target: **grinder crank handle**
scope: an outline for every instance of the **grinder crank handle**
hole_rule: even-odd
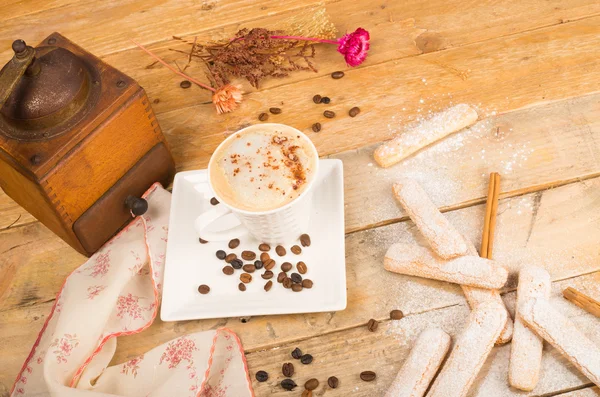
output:
[[[28,45],[22,40],[15,40],[12,44],[12,48],[15,54],[13,57],[0,72],[0,108],[2,107],[10,95],[20,79],[30,66],[33,66],[28,73],[33,74],[39,73],[39,64],[33,60],[35,60],[35,49]]]

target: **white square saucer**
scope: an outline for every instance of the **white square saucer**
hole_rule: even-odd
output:
[[[248,235],[240,237],[241,243],[236,249],[228,249],[228,241],[200,244],[194,228],[194,219],[212,206],[209,201],[213,195],[208,185],[206,170],[179,172],[174,179],[165,266],[161,315],[162,321],[174,321],[229,317],[334,311],[346,309],[347,300],[346,289],[343,178],[343,166],[341,161],[336,159],[321,160],[313,197],[308,234],[312,242],[310,247],[305,247],[300,255],[294,255],[286,245],[287,255],[279,258],[272,247],[269,255],[278,263],[273,269],[273,285],[270,291],[265,291],[264,286],[267,281],[261,278],[264,269],[254,271],[252,282],[246,285],[247,290],[243,292],[238,289],[240,270],[229,276],[224,274],[221,269],[227,264],[216,257],[216,251],[234,252],[239,256],[243,250],[251,250],[259,255],[258,246],[261,242]],[[301,260],[307,264],[308,271],[303,277],[313,281],[314,287],[297,292],[284,288],[276,279],[282,263],[287,261],[295,265],[288,275],[296,271],[296,263]],[[201,283],[210,286],[210,293],[203,295],[197,291]]]

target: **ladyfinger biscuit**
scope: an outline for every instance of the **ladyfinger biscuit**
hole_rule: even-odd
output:
[[[553,308],[546,298],[530,298],[519,306],[519,316],[530,328],[559,351],[568,360],[596,385],[600,386],[600,348],[591,341],[587,336],[582,333],[574,323]]]
[[[385,395],[385,397],[423,397],[428,387],[440,366],[448,351],[451,343],[451,337],[445,332],[438,328],[430,328],[423,331],[418,337],[408,357],[402,366],[395,379]]]
[[[459,104],[436,114],[429,119],[424,121],[418,126],[408,130],[390,141],[384,143],[375,150],[374,157],[377,163],[382,167],[388,167],[397,163],[427,146],[451,134],[471,125],[476,122],[478,117],[477,112],[473,108],[466,104]]]
[[[480,305],[471,312],[467,325],[457,340],[454,347],[430,391],[427,397],[462,397],[466,396],[505,325],[507,318],[507,313],[503,305],[499,305],[494,302],[487,302]]]
[[[517,292],[517,312],[515,316],[514,329],[509,367],[509,383],[511,386],[524,391],[530,391],[534,389],[538,382],[542,356],[543,340],[531,330],[524,325],[519,315],[520,307],[530,298],[543,298],[548,299],[550,295],[551,285],[551,281],[550,276],[546,270],[542,268],[534,266],[528,266],[521,269],[519,273]]]
[[[506,269],[495,262],[475,255],[468,255],[446,260],[436,256],[429,248],[420,246],[399,243],[391,246],[384,257],[384,269],[397,273],[420,277],[439,280],[482,288],[495,289],[503,287],[507,281],[508,273]]]
[[[414,180],[406,178],[399,181],[393,185],[393,191],[396,198],[416,225],[437,255],[445,259],[449,259],[457,256],[464,255],[467,251],[467,244],[462,236],[449,222],[441,213],[418,183]]]

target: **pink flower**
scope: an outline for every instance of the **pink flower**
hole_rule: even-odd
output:
[[[213,95],[212,100],[217,110],[217,113],[220,114],[230,112],[236,109],[238,105],[242,100],[242,92],[239,85],[227,84],[217,90]]]
[[[339,45],[338,50],[344,57],[348,65],[354,67],[359,65],[366,59],[368,51],[370,47],[369,41],[370,37],[369,32],[362,28],[358,28],[354,32],[345,35],[338,40]]]

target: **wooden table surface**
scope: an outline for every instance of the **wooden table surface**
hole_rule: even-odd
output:
[[[142,334],[120,338],[113,363],[122,362],[178,335],[226,326],[240,333],[251,371],[266,370],[273,375],[268,382],[254,385],[257,396],[301,395],[284,391],[277,385],[281,365],[296,346],[316,357],[313,364],[297,369],[296,381],[300,384],[313,376],[322,381],[315,396],[382,396],[399,369],[420,329],[436,323],[455,336],[462,328],[469,311],[459,286],[387,273],[381,264],[384,252],[392,242],[418,240],[418,233],[391,196],[390,185],[399,174],[416,177],[459,230],[479,245],[488,172],[499,171],[503,177],[494,255],[509,265],[512,274],[502,294],[513,316],[517,270],[530,263],[545,265],[553,278],[553,303],[596,342],[600,344],[600,320],[562,299],[561,291],[569,285],[600,300],[600,3],[594,0],[547,1],[387,0],[322,1],[312,0],[124,0],[117,2],[98,0],[4,0],[0,5],[0,65],[9,60],[11,40],[21,38],[33,44],[56,30],[140,82],[146,90],[172,148],[179,170],[203,168],[218,143],[229,133],[256,121],[259,113],[272,106],[282,107],[283,113],[269,119],[305,130],[323,155],[344,161],[348,308],[342,312],[259,317],[242,324],[238,318],[167,323],[158,320]],[[259,91],[247,87],[242,106],[232,114],[216,115],[205,90],[179,88],[180,78],[156,64],[128,41],[133,37],[169,61],[179,58],[170,48],[185,48],[170,36],[202,41],[229,37],[242,27],[276,27],[295,15],[312,13],[323,4],[340,33],[362,26],[371,32],[371,49],[367,62],[349,71],[333,47],[318,47],[318,73],[300,72],[287,78],[266,80]],[[5,195],[0,192],[0,396],[6,396],[48,313],[61,283],[84,259]],[[375,165],[371,156],[376,143],[394,136],[407,123],[432,111],[463,102],[479,106],[481,122],[404,163],[382,170]],[[508,388],[507,372],[510,344],[495,348],[470,393],[474,396],[600,396],[600,391],[550,347],[545,350],[541,382],[531,394]],[[311,99],[317,93],[330,96],[338,117],[326,120]],[[358,373],[371,369],[379,375],[374,383],[361,382]],[[332,391],[325,384],[330,375],[340,378],[341,388]],[[401,309],[407,317],[399,321],[388,320],[390,309]],[[365,325],[371,317],[381,321],[377,332],[369,332]],[[360,106],[362,113],[354,119],[345,116],[351,106]],[[315,120],[324,124],[321,133],[313,133],[309,128]],[[342,80],[331,79],[330,72],[346,70]],[[203,78],[197,66],[187,71]]]

